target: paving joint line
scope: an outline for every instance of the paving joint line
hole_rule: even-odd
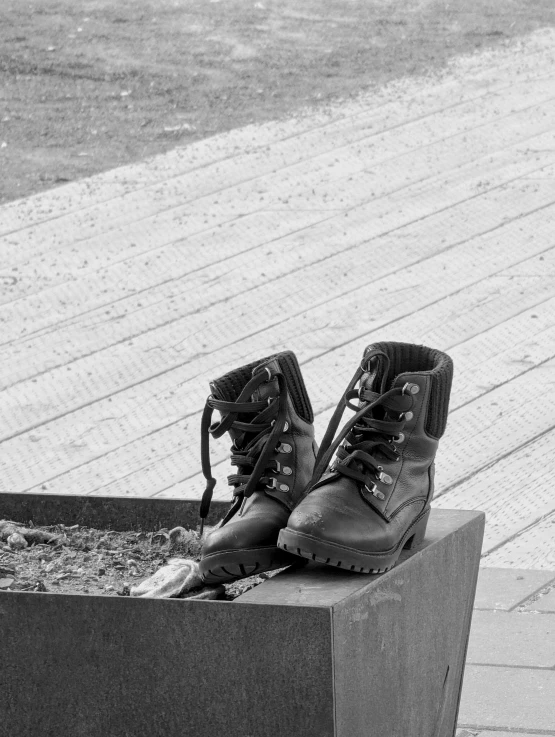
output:
[[[252,148],[256,151],[262,150],[271,145],[278,145],[281,143],[301,137],[303,135],[324,129],[338,122],[338,120],[348,120],[355,119],[367,113],[369,110],[364,110],[351,115],[348,115],[341,118],[318,125],[310,127],[301,131],[279,139],[272,144],[262,143]],[[235,154],[231,154],[202,165],[188,170],[167,178],[151,183],[131,191],[144,191],[148,189],[173,180],[202,169],[236,158]],[[52,222],[67,216],[67,215],[93,209],[95,206],[122,198],[130,193],[124,193],[118,196],[104,199],[95,204],[76,209],[58,216],[43,219],[32,225],[26,227],[31,228],[46,222]],[[473,97],[467,98],[463,101],[438,109],[409,120],[408,122],[416,122],[436,113],[441,112],[466,103],[476,101],[493,92],[488,89],[482,94]],[[532,82],[549,79],[553,73],[548,73],[544,75],[535,76],[530,79],[523,79],[523,81]],[[398,101],[388,100],[374,107],[368,109],[373,111],[377,111]],[[493,95],[513,87],[514,83],[494,88]],[[26,228],[20,228],[13,230],[4,232],[0,234],[0,238],[20,232]],[[410,101],[421,97],[422,93],[417,93],[409,96],[406,100]],[[382,133],[390,130],[394,130],[407,122],[407,121],[391,127],[383,129]],[[530,57],[544,52],[546,49],[539,49],[529,53]],[[444,79],[438,83],[438,87],[445,83],[449,74],[449,70],[446,70]],[[510,66],[510,60],[506,65],[499,67],[501,69]],[[201,139],[202,143],[212,137]],[[307,161],[314,157],[310,157],[306,159],[300,161]],[[427,81],[422,75],[421,80]],[[246,179],[245,182],[251,181],[251,179]],[[215,190],[216,193],[224,190]],[[223,134],[216,134],[215,137]],[[481,75],[477,75],[478,80]]]
[[[555,354],[553,354],[544,359],[533,366],[529,366],[522,371],[518,376],[522,376],[550,361],[555,360]],[[515,379],[511,378],[503,381],[498,384],[493,388],[487,389],[479,396],[484,396],[499,388],[508,384]],[[475,397],[464,402],[452,410],[453,413],[473,403],[477,399]],[[522,314],[530,309],[534,309],[535,305],[533,308],[528,308],[522,311],[519,315]],[[554,297],[550,297],[542,301],[548,301]]]
[[[551,666],[537,666],[523,665],[500,663],[482,663],[470,662],[467,660],[466,664],[473,667],[483,667],[488,668],[490,667],[507,669],[526,670],[551,671],[555,671],[555,665]]]
[[[406,152],[392,156],[374,163],[371,168],[401,159],[408,155],[416,152],[425,150],[437,144],[446,142],[458,137],[462,138],[470,133],[481,129],[489,125],[493,125],[510,117],[516,115],[526,112],[551,102],[555,101],[555,96],[554,96],[524,107],[488,121],[442,138],[438,138],[422,146],[415,147]],[[226,186],[195,199],[190,200],[186,200],[178,205],[159,211],[154,215],[150,215],[133,219],[133,224],[156,217],[163,213],[169,213],[185,206],[188,206],[205,198],[214,196],[238,186],[274,175],[276,172],[268,172],[260,176],[252,177],[232,185]],[[314,157],[310,157],[281,168],[277,171],[282,172],[295,167],[302,163],[308,162],[321,156],[325,156],[331,153],[339,152],[343,149],[365,140],[373,138],[381,133],[375,133],[370,136],[362,138],[356,141],[331,149],[323,154],[319,154]],[[57,250],[69,250],[74,247],[77,243],[82,243],[102,235],[107,236],[111,231],[126,226],[120,225],[97,234],[96,235],[74,240],[69,244]],[[505,146],[495,151],[503,150],[514,145],[519,145],[540,135],[544,135],[549,131],[545,130],[542,134],[535,134],[522,139],[517,143]],[[53,250],[56,250],[55,246],[41,252],[41,256],[48,253]],[[8,266],[22,264],[22,260],[14,262],[10,262]],[[341,181],[348,178],[352,174],[348,174],[340,178],[336,181]],[[361,172],[366,172],[370,173],[372,169],[362,169]],[[433,178],[434,174],[432,177],[425,177],[417,182]],[[455,103],[453,107],[467,103]],[[435,113],[430,113],[423,117],[428,117]],[[0,236],[0,246],[1,241],[4,236]],[[400,127],[407,124],[405,121]],[[383,195],[375,199],[380,199]],[[484,157],[478,157],[478,160]],[[129,226],[130,222],[125,225]],[[413,121],[409,121],[409,125]],[[451,109],[449,107],[444,109]],[[254,211],[259,212],[260,210]]]
[[[412,267],[420,265],[449,252],[455,248],[458,248],[474,240],[488,235],[507,226],[517,222],[525,217],[529,217],[537,213],[555,206],[555,201],[553,201],[518,216],[508,221],[504,221],[478,234],[474,234],[423,258],[417,259],[409,264],[405,263],[397,269],[390,272],[377,278],[372,278],[368,281],[358,286],[357,289],[365,289],[370,285],[378,282],[383,279],[391,279],[398,273],[410,266]],[[12,388],[49,373],[57,368],[70,366],[79,361],[103,352],[104,351],[116,347],[136,338],[144,336],[185,319],[188,315],[179,315],[168,320],[160,324],[137,333],[128,335],[113,343],[98,350],[93,350],[63,363],[55,367],[50,367],[12,383],[0,389],[0,394]],[[326,302],[315,304],[308,308],[288,316],[287,321],[294,319],[317,307],[330,301],[341,299],[345,295],[350,294],[352,290],[346,290]],[[232,297],[236,298],[250,292],[262,288],[257,284]],[[229,300],[226,298],[210,305],[202,309],[200,313],[196,311],[189,314],[201,314],[215,305]],[[266,286],[271,283],[279,283],[279,281],[290,277],[291,272],[263,284]],[[275,324],[260,329],[242,339],[250,338],[275,326]],[[317,264],[321,264],[330,259],[338,257],[336,253],[333,253],[316,262]],[[314,268],[314,264],[305,264],[294,273],[298,273],[307,269]],[[532,257],[528,257],[500,270],[503,271],[516,266]],[[205,355],[209,355],[222,349],[222,345],[215,350],[207,352]],[[353,248],[358,247],[363,244],[358,244],[358,246],[352,246],[341,252],[342,254]],[[555,247],[551,246],[540,253],[545,253]],[[456,294],[463,290],[455,290],[451,295]],[[466,285],[465,289],[479,282],[474,282],[470,285]],[[394,231],[388,231],[390,232],[376,237],[382,237]],[[180,342],[184,342],[192,336],[188,336]],[[368,244],[375,238],[367,240]],[[175,368],[186,364],[178,364]],[[189,358],[185,363],[191,363]],[[433,304],[442,300],[437,300]],[[396,321],[402,318],[396,318]]]
[[[554,577],[540,586],[533,592],[529,594],[523,599],[517,603],[507,610],[509,613],[516,612],[517,608],[523,606],[529,605],[533,605],[534,601],[531,601],[543,591],[547,589],[546,594],[552,589],[555,582],[555,574]],[[555,612],[538,612],[544,614],[551,614],[555,613]],[[544,519],[549,516],[550,515],[545,515]]]
[[[186,364],[180,364],[179,366],[170,368],[136,383],[117,391],[112,394],[101,397],[98,398],[58,416],[37,424],[3,439],[0,442],[11,440],[28,432],[31,432],[41,426],[57,420],[81,409],[91,405],[98,401],[102,401],[110,397],[139,385],[145,383],[151,379],[159,377]],[[100,458],[107,457],[113,453],[117,453],[122,448],[124,448],[142,439],[174,425],[176,425],[200,413],[201,410],[197,410],[193,412],[167,424],[159,427],[124,444],[107,452],[90,459],[83,463],[73,467],[70,469],[45,480],[44,483],[50,482],[72,471],[87,465],[98,460]],[[437,499],[439,498],[460,484],[472,478],[475,474],[493,466],[508,456],[534,442],[539,438],[555,429],[555,425],[540,433],[516,448],[511,449],[511,450],[499,457],[494,461],[486,464],[481,468],[472,473],[448,487],[443,491],[437,494],[434,498]],[[185,482],[198,475],[198,470],[197,472],[178,480],[170,485],[155,493],[152,497],[153,498],[171,488],[176,484]],[[301,364],[304,365],[338,348],[349,343],[334,347],[331,351],[326,351],[319,356],[311,358]],[[541,366],[545,361],[528,368],[516,377],[517,378],[532,370],[538,366]],[[328,405],[318,412],[318,416],[333,408],[335,404]],[[498,387],[494,387],[482,393],[479,397],[483,396],[488,393],[495,390]],[[27,493],[34,487],[30,487],[19,493]],[[191,381],[198,377],[201,374],[197,374],[188,380]],[[459,343],[455,343],[452,347],[462,344],[467,341],[465,340]],[[502,386],[515,378],[515,377],[499,385]],[[173,453],[169,454],[168,458],[176,454],[178,450]],[[216,466],[225,463],[225,460],[216,464]],[[540,304],[545,301],[549,301],[550,297],[537,304]],[[357,338],[348,342],[353,342],[359,338]],[[548,358],[547,360],[552,360],[552,358]],[[503,545],[508,541],[504,541]],[[404,318],[398,318],[399,320]],[[460,291],[464,290],[456,290]]]
[[[513,733],[518,737],[521,735],[538,735],[542,737],[555,737],[555,731],[520,727],[497,726],[485,725],[458,724],[457,729],[466,729],[472,731],[477,731],[502,732]]]
[[[2,343],[0,345],[10,345],[22,342],[30,336],[46,335],[50,332],[56,332],[57,327],[71,324],[74,319],[91,313],[113,304],[121,302],[173,282],[177,282],[187,278],[191,275],[209,269],[213,266],[227,261],[260,248],[261,244],[257,245],[226,257],[216,260],[187,272],[178,277],[172,277],[145,288],[136,290],[133,294],[120,297],[110,302],[106,302],[84,311],[53,325],[31,332],[20,338]],[[336,211],[328,217],[311,224],[289,231],[286,235],[282,235],[264,242],[264,246],[278,242],[284,238],[296,235],[308,229],[334,218]],[[148,252],[117,261],[107,267],[102,267],[88,274],[94,274],[104,270],[109,270],[113,266],[124,264],[128,261],[132,261],[152,252],[179,242],[179,241],[169,241]],[[33,292],[0,305],[0,310],[5,305],[12,305],[19,301],[56,289],[63,285],[74,283],[74,280],[69,279],[37,292]],[[189,237],[195,237],[215,229],[211,227],[207,229],[194,233]],[[242,215],[228,222],[233,223],[257,213],[251,213],[247,215]],[[215,302],[209,306],[220,303]],[[225,298],[219,302],[225,302]]]
[[[313,227],[336,217],[345,216],[346,214],[365,207],[376,201],[389,197],[412,187],[417,187],[436,178],[444,177],[448,173],[463,169],[466,167],[475,165],[483,159],[493,156],[498,155],[499,153],[533,139],[545,135],[545,132],[533,135],[509,146],[496,149],[493,153],[490,152],[470,161],[447,170],[409,183],[373,198],[365,202],[346,208],[333,210],[333,215],[316,222],[308,226],[304,226],[301,230]],[[183,238],[167,241],[155,247],[135,255],[114,262],[109,266],[87,272],[91,274],[97,273],[104,268],[110,269],[112,267],[130,261],[148,256],[155,253],[157,251],[175,243],[186,240],[211,231],[229,223],[233,223],[245,218],[248,218],[264,212],[274,212],[274,210],[269,210],[266,206],[248,213],[239,215],[228,220],[224,221],[217,226],[213,226],[196,231]],[[508,184],[521,180],[525,181],[528,174],[535,173],[549,168],[553,166],[553,162],[550,162],[534,169],[527,173],[509,179],[502,183],[484,190],[431,213],[406,224],[407,225],[424,220],[435,215],[484,195],[502,188]],[[71,283],[74,280],[66,280],[46,289],[31,293],[3,303],[0,308],[5,304],[13,304],[30,296],[54,289],[63,284]],[[394,229],[374,237],[374,238],[381,237],[400,228],[394,228]],[[286,235],[268,242],[268,243],[278,241],[282,238],[289,237]],[[93,239],[99,236],[96,235],[83,239],[84,241]],[[208,268],[219,261],[217,261],[200,268]],[[252,248],[263,247],[266,243],[260,244]],[[343,250],[347,251],[356,246],[357,245]],[[71,247],[67,245],[67,249],[63,248],[60,250],[66,250]],[[156,217],[151,215],[151,218]],[[123,228],[125,226],[118,226]],[[106,305],[112,303],[105,303]]]
[[[477,474],[493,467],[514,453],[523,449],[535,442],[540,438],[550,433],[555,429],[555,425],[552,425],[526,441],[520,445],[496,457],[496,459],[485,464],[481,467],[473,471],[450,485],[443,491],[435,496],[435,499],[439,498],[460,485],[467,482]],[[527,372],[533,369],[527,369],[525,373],[529,373]],[[493,390],[493,389],[486,392],[486,394]]]
[[[428,308],[439,303],[444,299],[463,292],[485,280],[498,276],[502,272],[519,265],[519,264],[547,253],[555,248],[555,245],[551,245],[535,254],[513,264],[509,267],[505,266],[501,269],[466,285],[436,300],[434,300],[423,307],[420,307],[419,310]],[[304,365],[318,359],[327,354],[344,347],[366,336],[368,333],[363,333],[343,343],[338,344],[322,353],[308,359],[302,364]],[[414,312],[409,312],[372,328],[373,330],[382,329],[406,318]]]

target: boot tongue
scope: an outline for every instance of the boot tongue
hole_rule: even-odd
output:
[[[360,379],[360,389],[365,390],[378,392],[381,382],[381,377],[378,376],[379,371],[379,367],[377,364],[371,371],[363,373]],[[361,406],[361,402],[359,402],[359,406]]]
[[[367,394],[365,397],[365,390],[369,392],[379,393],[381,384],[381,380],[378,374],[378,368],[370,372],[364,373],[360,380],[360,385],[358,407],[361,408],[373,400]],[[377,407],[373,408],[367,416],[377,419],[384,419],[384,409],[378,405]]]
[[[275,377],[270,380],[270,376],[266,370],[267,367],[270,371],[280,371],[280,366],[278,360],[274,358],[262,363],[253,370],[252,375],[254,376],[262,372],[264,372],[267,376],[267,380],[262,383],[253,393],[252,397],[252,401],[263,401],[269,398],[275,398],[278,394],[278,381]]]
[[[389,376],[384,378],[384,373],[386,368],[387,362],[384,357],[378,354],[371,360],[367,369],[360,378],[359,383],[360,400],[358,406],[362,407],[366,402],[370,400],[370,397],[365,397],[365,392],[372,392],[378,394],[385,392],[389,388],[388,383]],[[379,411],[381,408],[375,408]]]
[[[401,375],[394,377],[390,375],[384,377],[384,373],[386,365],[386,361],[382,360],[377,356],[377,360],[372,361],[370,369],[361,376],[360,381],[360,391],[361,397],[357,406],[361,407],[366,403],[372,400],[371,396],[365,395],[365,390],[377,394],[382,394],[396,386],[404,384],[407,380]],[[371,412],[369,416],[375,419],[384,420],[388,419],[388,411],[378,404]]]

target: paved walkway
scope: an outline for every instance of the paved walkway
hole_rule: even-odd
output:
[[[504,737],[509,735],[555,735],[555,571],[481,568],[471,631],[457,736]]]
[[[0,491],[199,498],[203,485],[199,471],[199,420],[210,379],[235,366],[288,347],[297,353],[313,400],[319,436],[366,345],[375,340],[405,340],[441,348],[453,355],[456,371],[449,425],[438,454],[436,507],[479,508],[487,513],[481,586],[460,718],[461,734],[555,734],[554,584],[555,580],[555,399],[555,32],[542,31],[516,45],[459,61],[440,77],[406,80],[351,103],[295,119],[231,132],[133,166],[122,168],[0,208],[0,469]],[[226,497],[226,442],[213,450],[221,497]]]

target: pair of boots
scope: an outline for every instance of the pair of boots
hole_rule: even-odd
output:
[[[434,486],[434,456],[446,424],[453,369],[452,361],[445,353],[422,346],[382,341],[368,347],[333,416],[319,450],[314,439],[313,412],[296,357],[289,350],[236,369],[213,381],[201,423],[201,461],[207,485],[201,504],[201,532],[216,481],[210,476],[209,437],[217,438],[228,432],[232,440],[231,463],[238,471],[227,479],[233,490],[233,504],[222,522],[205,537],[200,565],[201,573],[206,583],[222,583],[299,562],[299,557],[360,573],[380,573],[394,566],[402,550],[419,544],[424,538]],[[335,438],[345,407],[355,412]],[[219,410],[221,420],[211,423],[213,410]]]

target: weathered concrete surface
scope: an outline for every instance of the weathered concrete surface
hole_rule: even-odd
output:
[[[474,735],[524,734],[528,731],[543,735],[555,735],[555,617],[552,586],[555,576],[555,571],[534,571],[482,568],[480,572],[476,609],[473,616],[459,721],[459,727]]]
[[[494,667],[474,665],[467,665],[466,674],[459,716],[459,725],[463,727],[492,728],[527,731],[555,731],[555,671],[529,668]]]
[[[546,612],[555,614],[555,588],[552,588],[544,594],[540,592],[540,595],[525,605],[525,610],[530,611]]]
[[[482,567],[479,574],[475,602],[475,609],[511,610],[541,590],[550,583],[555,581],[555,570],[547,571],[526,570],[505,568],[490,568]]]
[[[538,617],[528,613],[493,611],[474,611],[473,620],[468,652],[468,663],[476,665],[500,665],[539,668],[555,668],[555,614]]]

